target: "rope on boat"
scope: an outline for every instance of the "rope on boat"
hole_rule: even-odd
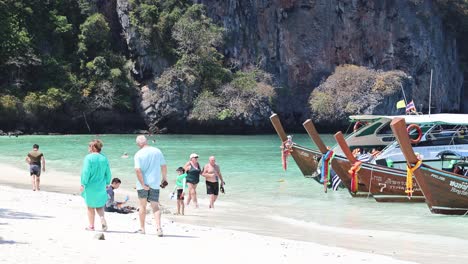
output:
[[[414,191],[413,186],[413,175],[414,171],[418,169],[421,165],[422,164],[422,160],[419,160],[412,168],[410,164],[407,164],[407,173],[406,184],[406,188],[405,193],[409,194],[408,195],[408,197],[410,200]]]
[[[331,162],[335,156],[335,154],[331,149],[330,151],[329,149],[322,159],[321,166],[321,181],[322,181],[324,185],[324,190],[326,194],[327,192],[328,187],[331,183],[331,178],[330,174],[331,168]]]
[[[369,184],[369,191],[368,193],[367,198],[368,200],[371,194],[371,190],[372,180],[373,176],[374,166],[371,166],[371,174]]]
[[[359,171],[361,167],[362,161],[356,161],[348,171],[348,172],[351,177],[351,192],[353,193],[357,193],[358,189],[358,171]]]

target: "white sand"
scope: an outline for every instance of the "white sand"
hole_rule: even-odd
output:
[[[272,237],[260,236],[243,232],[178,223],[177,218],[162,216],[165,237],[156,237],[154,225],[151,215],[147,216],[147,235],[141,235],[133,232],[138,229],[138,214],[123,215],[112,213],[106,213],[109,230],[104,233],[106,240],[98,240],[94,238],[100,231],[92,232],[83,230],[88,223],[83,199],[78,195],[42,191],[37,193],[30,190],[29,179],[22,170],[0,163],[1,172],[0,182],[0,263],[126,263],[135,263],[165,261],[175,263],[189,262],[196,263],[218,262],[227,263],[356,263],[410,263],[375,254],[370,254],[341,248],[322,246],[316,243],[296,241]],[[43,190],[67,189],[44,180]],[[74,193],[74,184],[66,187]],[[17,186],[24,189],[12,188],[5,184]],[[70,180],[65,175],[62,180],[66,181]]]

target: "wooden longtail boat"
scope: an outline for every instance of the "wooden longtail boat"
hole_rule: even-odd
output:
[[[292,149],[291,155],[295,161],[301,171],[306,178],[312,178],[317,176],[317,170],[319,163],[320,158],[322,157],[322,153],[319,151],[304,147],[297,144],[293,143],[291,147]],[[283,143],[287,141],[287,136],[277,114],[273,114],[270,119],[274,128],[282,142]]]
[[[346,158],[340,155],[335,155],[331,161],[331,165],[333,169],[337,174],[340,178],[343,184],[348,190],[353,197],[361,197],[369,195],[369,190],[365,184],[359,184],[357,192],[351,192],[351,179],[347,172],[346,167],[351,166],[350,161]],[[323,142],[312,121],[309,119],[302,123],[309,136],[314,142],[317,146],[322,154],[326,154],[329,150]]]
[[[352,116],[351,119],[354,122],[370,123],[358,128],[347,139],[348,145],[351,147],[364,147],[366,148],[379,147],[383,148],[394,141],[394,137],[391,133],[389,126],[391,119],[385,116],[380,116],[365,115],[361,116]],[[318,145],[319,150],[308,148],[294,143],[293,150],[298,149],[297,154],[291,154],[305,177],[310,178],[316,178],[318,174],[317,169],[319,165],[319,161],[324,153],[326,153],[326,147],[321,140],[314,127],[314,133],[316,137],[311,139]],[[273,114],[270,118],[274,128],[283,143],[287,140],[287,135],[284,130],[277,114]],[[331,148],[336,152],[341,152],[340,148]],[[312,121],[308,120],[304,124],[310,123],[313,127]],[[312,134],[308,132],[310,136]]]
[[[455,215],[462,215],[468,213],[468,177],[451,172],[431,167],[422,163],[419,167],[415,167],[413,173],[426,199],[427,204],[432,213]],[[402,118],[396,118],[391,123],[391,127],[400,145],[400,147],[410,167],[417,165],[419,161],[413,150],[406,128],[406,121]]]
[[[360,161],[352,154],[351,150],[347,144],[343,135],[341,132],[336,132],[335,138],[342,151],[350,162],[345,162],[339,161],[338,165],[343,170],[349,173],[354,167],[357,172],[357,178],[359,186],[364,185],[363,189],[367,188],[377,202],[424,202],[424,197],[417,183],[414,187],[414,192],[411,198],[411,200],[405,192],[406,182],[406,171],[400,169],[374,164],[364,161]]]
[[[306,178],[312,178],[320,183],[319,173],[317,171],[319,166],[319,162],[322,157],[328,150],[327,148],[321,139],[314,126],[310,120],[304,122],[307,131],[320,150],[316,150],[304,147],[294,143],[292,145],[292,150],[291,155],[301,171]],[[283,143],[287,141],[287,136],[277,114],[273,114],[270,119],[279,137]],[[351,193],[352,196],[369,196],[368,190],[361,189],[356,193]],[[332,159],[332,166],[339,160],[348,161],[343,157],[335,157],[334,162]],[[337,174],[346,175],[346,171],[341,171],[339,167],[335,165]],[[349,176],[342,179],[343,185],[350,182]]]

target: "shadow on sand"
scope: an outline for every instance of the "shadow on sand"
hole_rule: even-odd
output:
[[[9,209],[0,208],[0,220],[1,218],[6,219],[43,219],[52,218],[54,217],[43,215],[39,215],[23,212],[13,210]]]
[[[18,242],[11,240],[4,240],[0,239],[0,245],[5,244],[11,244],[9,245],[16,244],[29,244],[27,243],[22,242]]]

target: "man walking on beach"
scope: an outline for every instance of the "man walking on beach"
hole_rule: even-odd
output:
[[[33,150],[29,152],[26,158],[26,161],[29,165],[33,191],[39,191],[40,189],[40,184],[41,166],[43,171],[45,172],[45,159],[43,153],[39,151],[39,145],[35,144],[33,146]]]
[[[147,202],[150,202],[151,208],[152,208],[156,224],[157,232],[158,237],[162,237],[163,233],[161,227],[161,213],[159,209],[159,197],[160,185],[163,189],[167,184],[167,166],[162,152],[157,148],[148,145],[147,139],[143,134],[136,137],[136,142],[140,150],[134,155],[134,165],[137,178],[136,187],[139,200],[139,210],[140,228],[139,233],[144,234],[145,232],[145,222]],[[162,175],[162,182],[161,179],[161,173]]]
[[[216,164],[216,160],[214,156],[210,156],[209,159],[209,163],[204,166],[202,176],[206,177],[206,183],[207,193],[210,197],[210,203],[209,208],[214,208],[214,203],[216,200],[218,196],[219,190],[219,186],[218,179],[220,180],[221,184],[221,186],[224,186],[224,181],[220,171],[220,167]]]

